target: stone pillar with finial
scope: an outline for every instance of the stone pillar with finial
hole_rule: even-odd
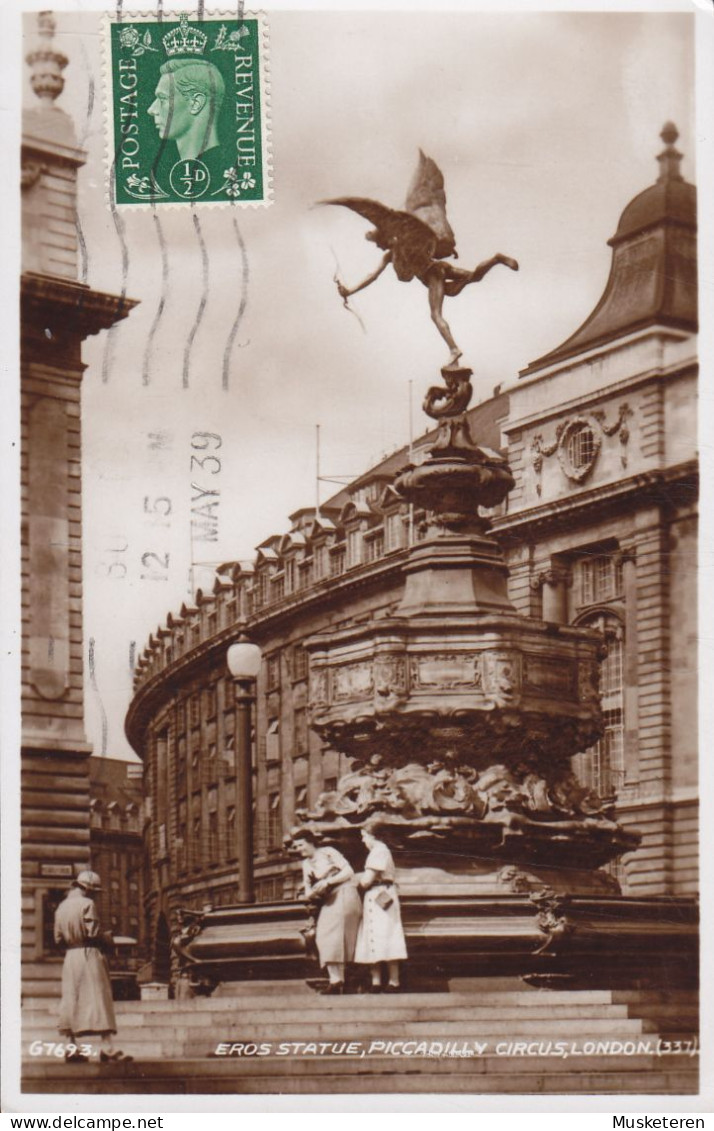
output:
[[[21,185],[23,193],[22,212],[22,269],[75,279],[77,274],[76,189],[77,170],[85,162],[85,153],[78,148],[72,119],[56,102],[64,88],[64,70],[68,63],[68,58],[54,47],[56,21],[51,12],[43,11],[38,14],[32,36],[35,42],[25,58],[30,70],[30,84],[36,100],[23,111]]]
[[[30,956],[23,967],[23,981],[45,978],[56,955],[44,951],[51,932],[52,902],[77,872],[89,864],[89,746],[84,729],[82,657],[83,651],[82,612],[81,434],[80,403],[83,340],[125,317],[135,303],[129,299],[100,293],[77,281],[77,172],[85,161],[68,114],[54,103],[62,93],[67,57],[54,48],[55,20],[49,12],[41,12],[33,33],[37,41],[27,56],[33,100],[23,113],[22,162],[21,390],[22,458],[22,592],[23,616],[22,685],[22,825],[23,955]],[[97,206],[104,207],[99,188]]]

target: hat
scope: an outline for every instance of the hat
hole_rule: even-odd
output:
[[[87,870],[80,873],[75,880],[76,885],[88,891],[101,891],[101,880],[98,874],[92,871]]]

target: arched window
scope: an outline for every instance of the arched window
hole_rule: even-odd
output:
[[[604,613],[582,619],[578,622],[581,626],[599,629],[604,634],[607,646],[607,654],[600,667],[600,694],[603,714],[604,732],[600,741],[586,751],[577,755],[573,762],[573,768],[582,782],[604,797],[619,791],[624,783],[625,772],[624,757],[624,727],[623,672],[624,647],[623,628],[620,619],[613,614]]]

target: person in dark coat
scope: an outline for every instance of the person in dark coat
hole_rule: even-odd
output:
[[[93,871],[83,871],[77,877],[54,915],[54,941],[65,948],[62,976],[62,995],[57,1029],[76,1047],[77,1039],[98,1035],[101,1042],[100,1061],[104,1062],[133,1059],[113,1047],[112,1037],[116,1032],[116,1023],[108,965],[104,952],[108,939],[102,932],[93,896],[102,889],[100,877]],[[67,1061],[80,1062],[89,1060],[78,1048],[67,1050],[65,1057]]]

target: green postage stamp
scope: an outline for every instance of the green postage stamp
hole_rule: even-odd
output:
[[[190,16],[186,14],[134,15],[123,13],[120,20],[109,20],[108,34],[109,190],[112,202],[119,205],[207,203],[262,204],[269,203],[270,171],[267,122],[266,51],[267,36],[264,18],[258,14]]]

